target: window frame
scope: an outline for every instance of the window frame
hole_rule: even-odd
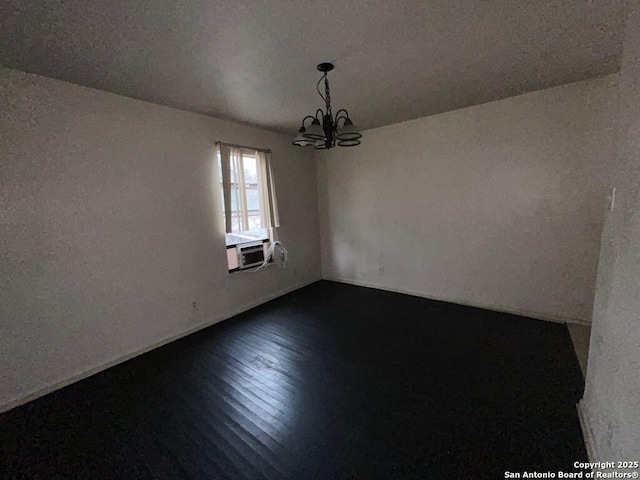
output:
[[[225,225],[225,244],[227,255],[228,273],[246,271],[237,265],[237,247],[249,243],[262,242],[265,252],[265,258],[267,258],[267,252],[275,236],[275,227],[278,227],[277,206],[270,161],[270,151],[217,142],[218,146],[216,158],[218,163],[218,170],[220,177],[219,187],[222,194],[222,214]],[[257,192],[258,209],[248,210],[249,199],[247,195],[246,170],[244,163],[245,158],[255,161],[255,182],[250,182],[249,190]],[[240,229],[243,224],[248,227],[252,217],[260,216],[260,229],[233,231],[234,222]],[[225,185],[223,157],[221,148],[230,148],[227,152],[227,180],[228,192],[225,191]],[[227,205],[232,206],[234,202],[232,196],[235,190],[236,210],[230,210],[231,219],[227,219]],[[231,269],[233,263],[238,266]],[[244,236],[244,241],[238,240]],[[276,208],[275,215],[272,209]],[[230,236],[236,237],[230,240]],[[232,231],[228,232],[229,227]]]

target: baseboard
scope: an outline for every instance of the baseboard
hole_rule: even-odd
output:
[[[589,422],[584,405],[583,400],[581,400],[577,403],[576,407],[580,424],[582,431],[589,462],[597,462],[598,457],[595,443],[593,434],[591,429],[589,425]]]
[[[160,347],[242,313],[274,299],[287,294],[321,280],[320,277],[312,280],[303,282],[294,286],[285,288],[273,293],[259,298],[231,312],[212,319],[174,335],[172,335],[142,348],[108,361],[98,366],[83,371],[70,377],[47,386],[33,391],[16,399],[7,402],[0,406],[0,414],[79,381],[138,356]]]
[[[510,314],[563,324],[568,323],[586,326],[591,326],[591,322],[587,320],[568,317],[558,316],[537,312],[515,309],[510,309],[490,304],[469,303],[458,299],[441,297],[414,291],[383,286],[336,277],[328,276],[323,276],[323,279],[352,285],[399,293],[455,304]]]

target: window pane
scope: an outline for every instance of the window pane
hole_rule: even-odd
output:
[[[255,157],[243,155],[243,159],[245,179],[245,183],[250,184],[256,184],[256,186],[258,182],[257,165],[257,161]]]
[[[260,212],[260,198],[258,189],[257,184],[255,186],[251,186],[247,185],[246,187],[247,209],[250,211],[255,211]]]
[[[256,214],[249,214],[248,218],[248,222],[250,230],[262,229],[261,217],[259,212]]]

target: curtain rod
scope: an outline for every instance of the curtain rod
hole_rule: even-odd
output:
[[[271,153],[273,152],[269,149],[259,148],[253,147],[234,144],[219,141],[215,141],[216,145],[222,145],[230,147],[240,148],[243,149],[259,151],[267,153]]]

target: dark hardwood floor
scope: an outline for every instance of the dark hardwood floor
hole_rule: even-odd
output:
[[[587,461],[575,407],[584,385],[566,326],[382,291],[322,281],[94,376],[0,416],[0,478],[247,479],[502,479],[506,470],[570,471],[574,460]]]

